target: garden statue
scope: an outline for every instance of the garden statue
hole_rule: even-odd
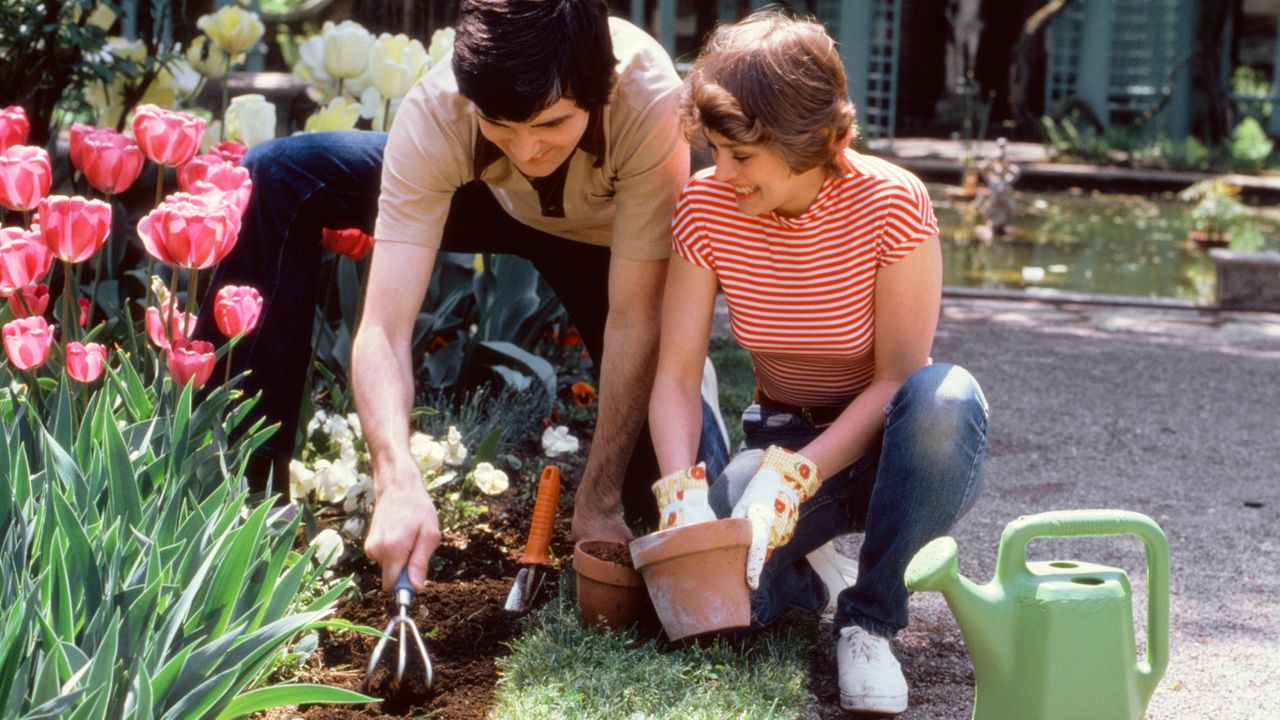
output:
[[[979,210],[984,219],[984,224],[978,228],[978,234],[985,239],[1005,234],[1005,228],[1015,217],[1017,210],[1016,199],[1011,188],[1020,176],[1020,169],[1007,158],[1007,140],[1002,137],[996,141],[997,149],[996,155],[985,160],[979,165],[979,171],[988,189],[988,193],[979,202]]]

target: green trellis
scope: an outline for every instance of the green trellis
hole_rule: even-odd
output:
[[[1087,103],[1104,126],[1129,123],[1156,108],[1162,100],[1167,87],[1172,91],[1163,109],[1145,126],[1148,133],[1162,133],[1179,139],[1189,132],[1191,95],[1190,68],[1195,30],[1195,0],[1079,0],[1052,21],[1048,33],[1048,58],[1045,88],[1045,107],[1050,113],[1064,100],[1075,97]]]

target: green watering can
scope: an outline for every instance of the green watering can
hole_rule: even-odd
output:
[[[1168,633],[1169,558],[1166,535],[1152,519],[1139,513],[1114,510],[1053,511],[1019,518],[1006,526],[1001,539],[994,579],[980,586],[957,573],[957,545],[952,537],[937,538],[919,551],[904,573],[909,590],[942,592],[958,623],[970,651],[976,680],[973,720],[1140,720],[1167,665]],[[1144,541],[1147,563],[1147,658],[1137,660],[1128,579],[1121,569],[1077,561],[1026,562],[1026,546],[1033,538],[1133,535]]]

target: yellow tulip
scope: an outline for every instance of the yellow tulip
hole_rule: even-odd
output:
[[[201,16],[197,22],[197,27],[208,35],[210,39],[229,55],[234,56],[247,51],[254,47],[264,34],[265,28],[257,14],[242,9],[234,5],[228,5],[211,14]]]
[[[195,70],[208,79],[219,80],[226,76],[230,66],[244,61],[245,55],[239,55],[228,63],[228,54],[207,36],[202,34],[195,37],[185,54],[186,59]]]
[[[304,127],[304,132],[321,132],[353,129],[360,116],[360,105],[344,97],[337,97],[332,100],[323,108],[312,114],[306,121]]]
[[[421,74],[429,65],[429,57],[426,50],[420,42],[403,34],[391,35],[383,32],[373,44],[369,69],[371,83],[386,100],[405,96]]]

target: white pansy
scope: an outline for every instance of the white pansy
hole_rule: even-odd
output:
[[[289,467],[289,477],[291,497],[304,497],[311,492],[314,487],[314,479],[315,473],[298,460],[291,460]]]
[[[369,72],[371,83],[384,98],[397,98],[405,96],[430,63],[427,51],[419,41],[402,34],[381,33],[373,44],[370,59]]]
[[[431,436],[416,432],[411,435],[410,442],[410,452],[417,463],[420,470],[424,474],[432,472],[443,465],[446,454],[446,449],[444,445],[435,441]]]
[[[356,437],[363,437],[362,426],[359,417],[357,413],[352,412],[347,414],[346,417],[347,423],[350,428]]]
[[[358,516],[353,516],[344,521],[341,532],[343,536],[356,543],[360,543],[363,539],[367,524],[365,518]]]
[[[335,462],[323,459],[316,462],[314,469],[315,473],[313,481],[317,500],[321,502],[335,503],[343,500],[348,490],[358,482],[358,475],[355,464],[340,459]]]
[[[345,417],[337,414],[327,416],[323,424],[323,431],[328,437],[331,443],[340,444],[348,444],[352,442],[354,438],[354,434],[351,430],[350,426]]]
[[[452,51],[454,44],[456,33],[452,27],[448,27],[437,30],[433,33],[428,51],[428,55],[431,61],[432,66],[439,63],[442,59]]]
[[[309,435],[313,433],[318,429],[323,426],[328,417],[328,413],[322,408],[317,408],[307,425],[307,434]],[[238,96],[241,97],[248,97],[246,96]]]
[[[446,439],[446,450],[445,463],[452,466],[457,466],[463,464],[466,460],[468,453],[466,448],[462,443],[462,434],[453,426],[449,426]]]
[[[577,452],[579,448],[579,440],[571,434],[567,426],[548,426],[542,436],[542,445],[545,455],[550,457]]]
[[[478,489],[486,495],[496,495],[505,492],[509,486],[508,477],[504,471],[494,468],[490,463],[481,462],[472,470],[472,478]]]
[[[358,23],[350,20],[346,20],[338,24],[329,21],[325,23],[322,29],[323,47],[323,66],[326,73],[333,78],[346,79],[358,77],[367,71],[374,38],[370,32]]]
[[[359,472],[356,484],[348,489],[343,504],[344,511],[350,514],[371,508],[374,496],[374,489],[372,478],[367,474]]]
[[[310,541],[309,546],[316,548],[312,559],[318,563],[328,560],[332,563],[340,559],[345,550],[345,545],[341,536],[338,532],[332,529],[323,529]]]
[[[240,141],[251,148],[275,137],[276,125],[276,109],[274,104],[268,101],[260,94],[252,93],[237,96],[231,99],[227,107],[226,116],[227,139]]]

